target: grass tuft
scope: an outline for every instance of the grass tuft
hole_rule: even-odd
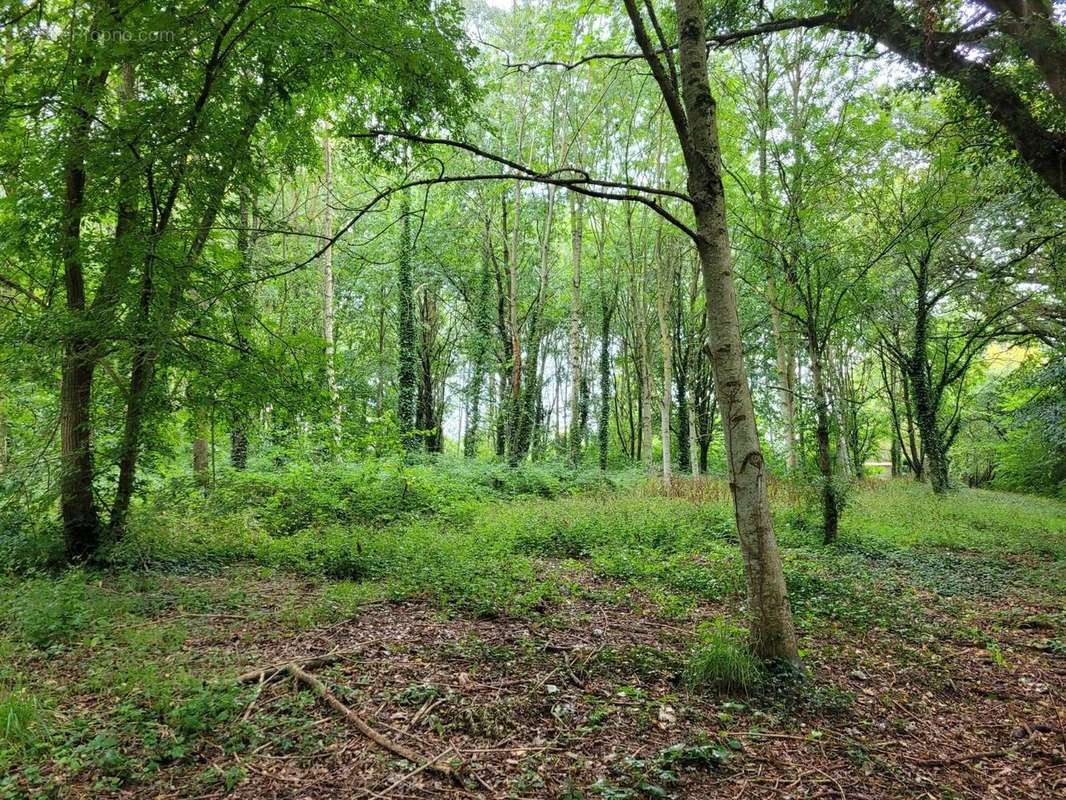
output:
[[[751,651],[744,630],[724,622],[718,622],[704,629],[698,642],[691,652],[684,673],[685,684],[693,691],[731,692],[747,693],[756,687],[763,677],[763,669]]]

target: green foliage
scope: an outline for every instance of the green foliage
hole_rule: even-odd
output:
[[[22,640],[35,647],[43,649],[68,642],[95,621],[106,616],[108,609],[107,601],[90,582],[87,574],[79,570],[72,570],[57,578],[43,577],[34,578],[21,583],[18,587],[4,592],[2,606],[5,616],[11,620],[13,630]]]
[[[1009,430],[1004,440],[996,450],[996,471],[993,486],[1009,491],[1038,493],[1056,497],[1066,501],[1066,447],[1054,444],[1037,426]]]
[[[10,747],[21,747],[33,741],[37,730],[42,724],[43,713],[39,699],[24,687],[17,686],[9,688],[0,687],[0,742]],[[4,759],[0,754],[0,765]]]
[[[636,800],[640,798],[671,798],[670,788],[679,782],[683,772],[717,769],[726,763],[731,755],[727,749],[702,739],[691,742],[681,742],[662,749],[650,757],[644,758],[626,755],[612,769],[612,780],[601,779],[590,787],[595,796],[607,800]]]
[[[757,686],[763,675],[760,664],[751,651],[745,631],[724,622],[718,622],[705,627],[700,633],[698,642],[690,654],[684,673],[684,679],[687,686],[694,691],[748,692]]]

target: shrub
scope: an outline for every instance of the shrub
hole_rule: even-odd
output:
[[[81,570],[72,570],[57,578],[39,578],[27,580],[20,585],[18,591],[7,603],[14,630],[24,641],[38,648],[44,648],[70,640],[91,622],[105,613],[100,603],[100,597],[92,596],[86,583],[86,575]]]

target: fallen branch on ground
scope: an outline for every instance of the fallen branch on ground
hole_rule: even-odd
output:
[[[459,783],[459,775],[457,770],[447,765],[436,763],[438,758],[428,758],[399,743],[392,741],[375,730],[357,714],[338,699],[322,682],[295,663],[290,663],[283,666],[281,670],[312,689],[318,696],[343,716],[367,738],[382,748],[428,770]]]
[[[913,763],[922,766],[944,766],[976,760],[980,760],[1002,758],[1015,751],[1014,747],[1000,750],[974,752],[947,757],[926,759],[921,759],[907,758]]]
[[[275,677],[280,673],[286,671],[287,667],[294,664],[306,667],[322,666],[334,663],[359,652],[359,648],[345,651],[335,651],[317,656],[292,660],[252,670],[237,677],[237,683],[245,683],[269,680]]]

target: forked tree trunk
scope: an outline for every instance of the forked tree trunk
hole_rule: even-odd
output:
[[[625,0],[638,42],[669,107],[681,143],[688,174],[687,184],[696,221],[696,245],[700,256],[706,297],[708,336],[718,402],[725,435],[725,446],[739,538],[745,566],[753,648],[760,658],[798,663],[798,650],[778,546],[774,535],[768,497],[766,466],[761,450],[743,354],[726,219],[715,101],[709,85],[705,31],[706,18],[701,0],[675,0],[679,42],[678,51],[683,108],[674,85],[648,36],[635,0]]]

